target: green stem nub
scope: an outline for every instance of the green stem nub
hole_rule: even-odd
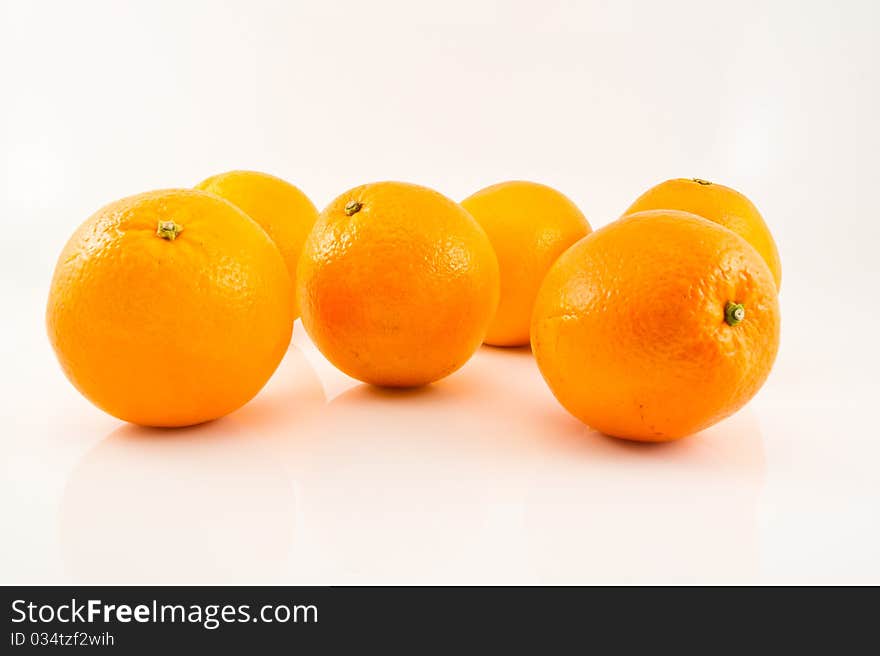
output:
[[[163,221],[159,220],[156,235],[161,238],[171,241],[175,240],[183,230],[183,226],[177,224],[173,221]]]
[[[355,200],[353,200],[348,202],[345,206],[344,211],[347,216],[351,216],[355,214],[361,210],[362,204]]]
[[[724,313],[726,323],[731,326],[736,326],[744,320],[745,316],[745,310],[744,305],[737,303],[727,302]]]
[[[714,184],[710,181],[709,181],[702,179],[696,178],[692,178],[692,182],[693,181],[701,185],[702,185],[706,186]]]

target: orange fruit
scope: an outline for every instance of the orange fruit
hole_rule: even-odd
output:
[[[648,210],[670,209],[692,213],[728,228],[741,236],[753,246],[764,259],[771,271],[778,289],[781,282],[781,265],[776,244],[760,212],[746,196],[731,188],[701,179],[686,179],[680,178],[666,181],[655,186],[645,192],[626,210],[625,215]]]
[[[233,205],[213,195],[195,190],[162,190],[132,196],[107,205],[82,224],[62,251],[52,280],[47,311],[47,333],[65,373],[82,394],[105,411],[128,422],[154,426],[183,426],[217,418],[239,408],[256,394],[273,373],[288,345],[292,330],[290,281],[281,255],[264,230]]]
[[[460,203],[481,225],[489,237],[498,259],[500,274],[500,298],[497,312],[489,328],[485,343],[497,346],[518,346],[528,344],[532,309],[540,284],[551,265],[562,252],[591,231],[591,226],[576,205],[561,193],[545,185],[524,181],[509,181],[490,186],[475,193]]]
[[[484,230],[461,206],[432,189],[400,182],[381,182],[356,187],[336,198],[321,214],[305,244],[297,273],[297,297],[305,328],[316,345],[333,364],[352,377],[375,385],[399,387],[417,386],[435,381],[460,368],[481,344],[498,302],[498,262]]]
[[[318,215],[318,211],[308,197],[295,186],[279,178],[265,173],[238,170],[215,175],[199,183],[196,188],[213,193],[231,202],[254,220],[265,230],[281,252],[292,280],[295,284],[296,268],[303,245]],[[295,310],[294,318],[299,315]]]
[[[754,248],[738,235],[696,215],[668,210],[635,213],[598,230],[569,248],[550,269],[536,300],[532,328],[532,346],[540,370],[560,403],[583,422],[608,435],[640,441],[666,441],[689,435],[715,423],[739,409],[756,393],[770,372],[778,347],[780,321],[776,286],[769,268]]]

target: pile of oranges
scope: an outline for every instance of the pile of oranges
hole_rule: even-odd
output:
[[[530,345],[542,374],[559,402],[583,422],[608,435],[640,441],[665,441],[692,434],[735,412],[755,394],[768,376],[778,348],[780,264],[775,244],[758,210],[745,196],[725,186],[698,179],[671,179],[643,193],[619,219],[594,232],[578,206],[553,188],[530,182],[506,182],[483,189],[458,203],[429,188],[398,182],[369,183],[341,194],[320,213],[302,191],[275,176],[237,170],[209,178],[193,188],[147,192],[111,203],[89,218],[70,239],[58,260],[48,300],[47,323],[50,339],[68,379],[95,405],[123,420],[149,426],[184,426],[219,418],[248,402],[270,378],[287,350],[296,317],[328,360],[354,378],[378,386],[409,387],[435,382],[462,367],[482,343],[503,347]]]

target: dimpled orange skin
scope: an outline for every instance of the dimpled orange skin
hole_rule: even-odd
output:
[[[295,288],[296,268],[303,245],[318,215],[318,211],[309,198],[295,186],[277,177],[262,172],[236,170],[212,176],[198,184],[196,188],[213,193],[233,203],[259,224],[270,236],[282,254]],[[294,319],[299,314],[294,310]]]
[[[483,229],[460,205],[431,189],[401,182],[380,182],[357,187],[339,196],[322,212],[304,247],[297,274],[297,296],[305,328],[316,345],[335,366],[355,378],[378,386],[413,387],[439,380],[461,367],[480,345],[497,306],[499,290],[497,258]]]
[[[254,396],[271,376],[287,349],[292,329],[289,276],[280,253],[265,232],[237,208],[214,195],[194,190],[161,190],[124,198],[100,209],[75,232],[61,254],[52,280],[47,311],[47,333],[65,373],[82,394],[108,413],[126,421],[149,426],[185,426],[211,420],[235,410]],[[164,238],[156,233],[164,221]],[[173,240],[174,226],[183,228]]]
[[[735,233],[694,215],[668,210],[641,212],[617,221],[576,243],[557,260],[545,279],[537,299],[532,323],[532,346],[540,370],[560,403],[583,422],[608,435],[639,441],[668,441],[702,430],[738,410],[757,392],[770,372],[778,347],[780,320],[775,283],[768,267],[755,249]],[[727,302],[743,304],[744,319],[732,326],[725,319]]]
[[[643,193],[626,211],[624,215],[650,210],[668,209],[689,212],[719,224],[737,233],[752,245],[764,259],[771,271],[778,289],[781,283],[781,265],[777,248],[771,233],[759,211],[749,199],[738,191],[720,184],[700,179],[688,179],[680,178],[666,181],[655,186]]]
[[[524,181],[509,181],[490,186],[475,193],[460,203],[481,225],[488,235],[498,258],[500,273],[500,299],[498,309],[488,331],[485,342],[497,346],[520,346],[529,344],[530,322],[534,300],[544,276],[557,257],[571,245],[591,232],[591,226],[577,206],[563,194],[545,185]]]

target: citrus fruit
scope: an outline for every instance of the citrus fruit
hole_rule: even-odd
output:
[[[666,181],[655,186],[643,193],[626,211],[625,215],[648,210],[670,209],[692,213],[728,228],[741,236],[753,246],[764,259],[771,271],[778,289],[781,281],[781,266],[776,244],[760,212],[748,198],[739,192],[723,185],[696,178],[692,179],[679,178]]]
[[[292,329],[290,280],[278,249],[258,225],[226,200],[198,190],[162,190],[129,197],[105,206],[81,225],[61,252],[51,285],[47,311],[48,335],[68,379],[94,404],[124,421],[153,426],[183,426],[210,420],[234,411],[255,395],[273,373],[288,345]]]
[[[637,213],[619,220],[577,242],[558,259],[543,282],[536,301],[532,327],[532,347],[541,372],[560,403],[583,422],[608,435],[642,441],[664,441],[686,436],[709,426],[736,411],[756,393],[768,375],[777,353],[780,321],[775,282],[764,260],[742,237],[701,217],[678,211],[662,210]]]
[[[518,346],[528,344],[531,314],[535,296],[546,272],[558,256],[571,245],[591,231],[591,226],[576,205],[561,193],[545,185],[524,181],[510,181],[487,187],[466,198],[461,204],[481,225],[489,237],[498,259],[500,274],[500,297],[498,309],[485,338],[486,343],[498,346]]]
[[[318,211],[306,195],[295,186],[277,177],[259,172],[238,170],[215,175],[199,183],[196,188],[219,195],[234,204],[259,224],[269,235],[280,250],[291,277],[294,281],[298,259],[304,242],[318,215]]]
[[[432,383],[461,367],[481,344],[498,302],[498,264],[491,245],[483,229],[461,206],[432,189],[400,182],[380,182],[356,187],[338,197],[322,212],[304,246],[297,274],[297,296],[305,329],[322,353],[337,367],[354,378],[380,386],[406,387]]]

